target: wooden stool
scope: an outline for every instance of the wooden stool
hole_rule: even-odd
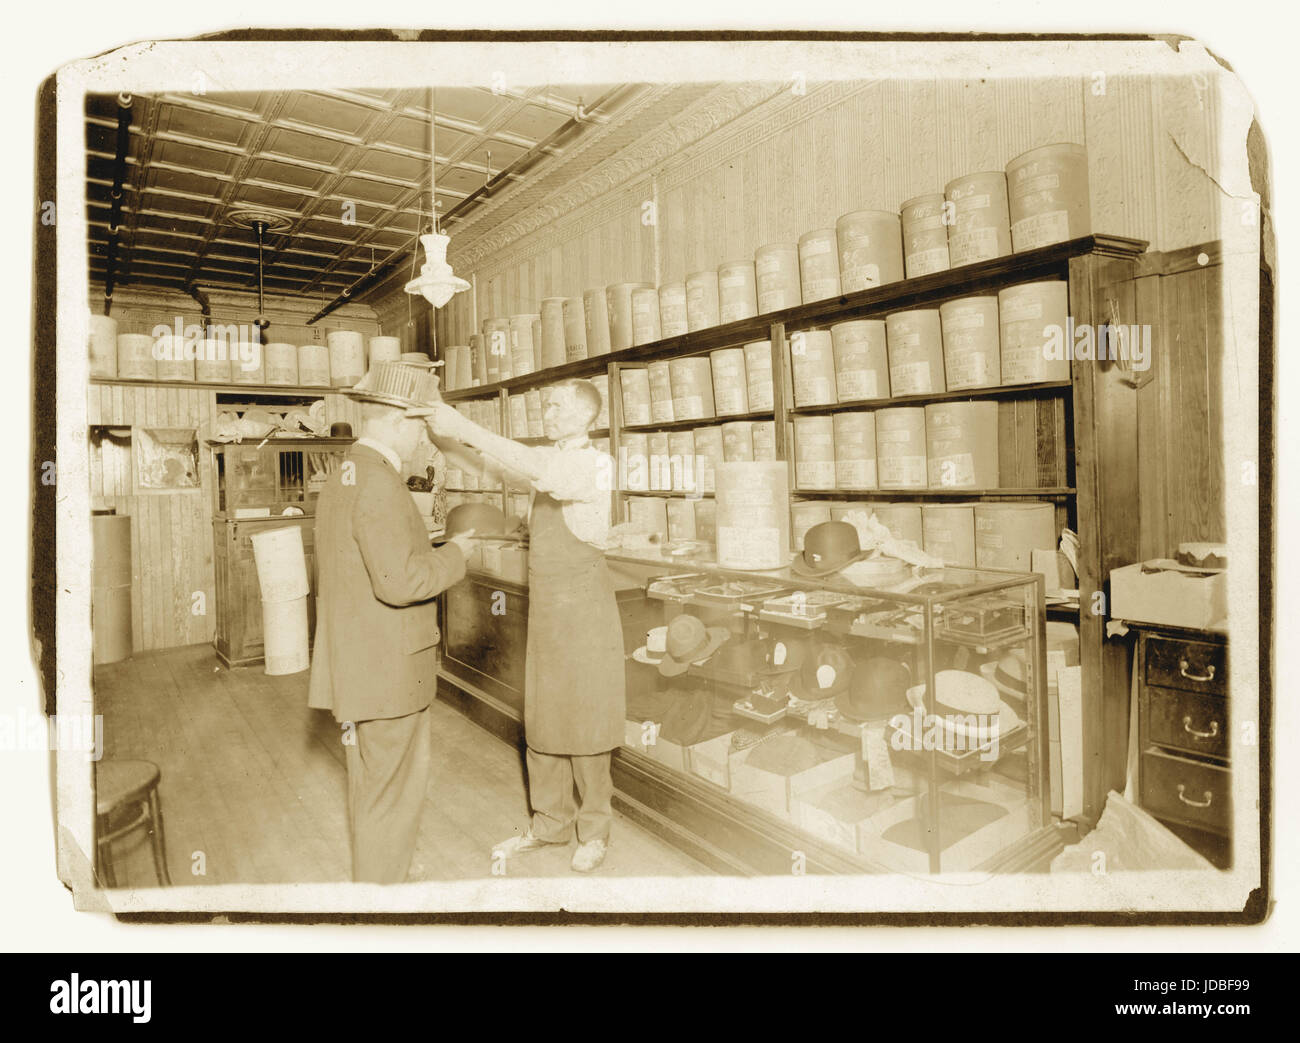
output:
[[[171,886],[166,860],[162,823],[157,790],[160,779],[160,768],[151,762],[138,760],[102,761],[96,765],[96,810],[97,832],[96,849],[99,878],[107,888],[117,886],[111,858],[111,843],[143,827],[149,831],[156,874],[160,885]],[[112,829],[112,820],[129,810],[134,816],[125,824]]]

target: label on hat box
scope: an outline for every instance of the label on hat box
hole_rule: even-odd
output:
[[[981,308],[973,306],[958,309],[956,308],[947,311],[943,322],[944,332],[961,331],[978,328],[983,328],[985,324],[985,315]]]
[[[874,459],[851,459],[847,460],[837,460],[835,466],[835,475],[837,484],[844,488],[874,488],[877,484],[877,465]]]
[[[950,258],[948,246],[944,246],[914,252],[907,255],[905,264],[907,276],[910,278],[947,270],[950,265]]]
[[[838,374],[837,381],[841,399],[861,399],[878,397],[878,375],[876,370],[843,370]]]
[[[998,379],[991,366],[992,359],[989,354],[978,351],[963,350],[964,346],[959,342],[953,345],[951,353],[946,356],[945,361],[949,389],[956,390],[966,386],[987,384]]]
[[[865,263],[844,267],[842,271],[842,282],[848,285],[855,285],[862,289],[870,288],[880,285],[880,275],[878,263]]]
[[[671,400],[672,411],[675,418],[681,420],[698,419],[704,417],[703,395],[689,395],[676,397]]]
[[[890,788],[896,784],[884,727],[878,726],[863,725],[861,729],[862,757],[866,768],[868,789],[874,791]]]
[[[815,376],[805,373],[797,374],[794,380],[796,401],[802,405],[813,405],[830,404],[834,402],[834,394],[831,379],[824,376]]]
[[[923,394],[931,393],[933,389],[931,377],[931,366],[929,360],[891,365],[890,370],[891,391],[896,395]]]
[[[1013,240],[1018,250],[1025,250],[1064,241],[1069,238],[1069,211],[1059,210],[1023,218],[1012,225]]]
[[[952,259],[966,262],[989,259],[999,256],[1000,247],[998,239],[998,229],[994,227],[982,227],[953,234],[950,238],[949,253]]]
[[[1000,321],[1004,325],[1016,322],[1042,318],[1042,300],[1040,296],[1028,293],[1019,294],[1003,294],[1000,303]]]
[[[717,526],[717,545],[718,565],[722,567],[780,567],[783,563],[781,559],[780,531],[778,527]]]
[[[957,453],[930,458],[930,465],[936,479],[932,484],[942,486],[973,486],[975,482],[973,455],[969,453]]]
[[[926,483],[926,456],[910,456],[894,455],[887,458],[883,456],[878,461],[879,480],[881,485],[892,487],[924,487]]]
[[[799,487],[818,489],[835,487],[836,465],[833,461],[817,461],[801,460],[796,462],[796,475]]]

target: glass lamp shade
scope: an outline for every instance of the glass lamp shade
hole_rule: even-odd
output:
[[[404,289],[408,294],[421,294],[435,309],[444,306],[455,293],[469,290],[470,283],[454,275],[450,266],[445,260],[449,237],[442,234],[420,235],[420,240],[426,254],[426,261],[422,266],[420,276],[406,284]]]

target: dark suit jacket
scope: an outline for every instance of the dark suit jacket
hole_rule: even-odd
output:
[[[465,560],[454,543],[434,552],[416,504],[389,461],[368,446],[353,446],[321,492],[316,515],[317,618],[308,705],[331,710],[338,722],[401,717],[429,706],[436,689],[436,648],[439,636],[433,597],[465,576]]]

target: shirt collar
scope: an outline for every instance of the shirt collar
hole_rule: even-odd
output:
[[[366,446],[377,452],[389,462],[397,473],[401,474],[402,464],[400,456],[391,448],[385,444],[373,438],[367,436],[363,436],[356,439],[354,444]]]
[[[554,444],[555,448],[565,450],[581,448],[587,446],[590,442],[589,435],[584,433],[567,439],[557,440]]]

